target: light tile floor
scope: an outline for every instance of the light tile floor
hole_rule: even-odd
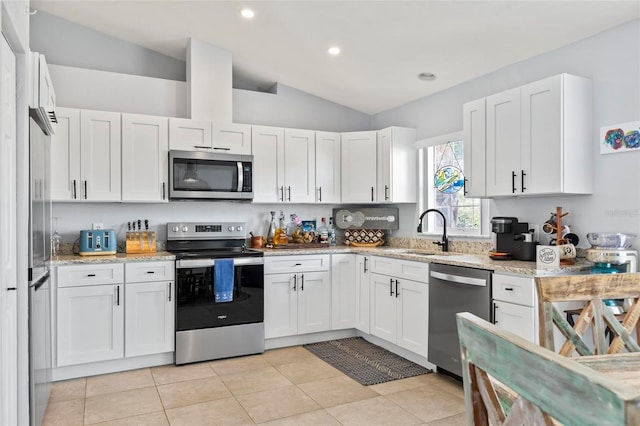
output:
[[[431,374],[365,387],[359,384],[300,346],[266,351],[265,354],[188,365],[178,367],[171,365],[58,382],[53,384],[49,405],[44,421],[44,426],[65,425],[190,425],[360,425],[465,425],[463,392],[461,384],[446,376]]]

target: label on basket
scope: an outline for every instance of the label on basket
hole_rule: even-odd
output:
[[[538,245],[536,248],[536,265],[537,269],[554,269],[560,267],[560,250],[558,246],[551,246]]]

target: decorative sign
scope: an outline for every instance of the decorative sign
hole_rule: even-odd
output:
[[[551,269],[558,268],[560,264],[560,249],[556,246],[551,246],[537,245],[536,248],[536,265],[537,269]]]
[[[442,193],[449,194],[457,193],[464,185],[464,179],[462,171],[457,167],[448,165],[440,168],[434,173],[434,185],[436,190]]]
[[[636,121],[634,122],[630,122],[608,126],[601,127],[600,132],[600,153],[604,154],[625,152],[634,151],[640,151],[640,121]]]

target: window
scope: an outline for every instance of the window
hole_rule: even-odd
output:
[[[425,210],[431,208],[440,210],[446,218],[447,224],[447,234],[452,235],[488,235],[488,223],[484,223],[482,218],[488,218],[488,202],[477,198],[469,198],[464,196],[464,145],[461,132],[452,134],[426,140],[425,147],[419,150],[419,170],[420,194],[418,206],[419,214]],[[423,218],[423,233],[442,233],[443,222],[440,216],[436,214],[429,214]]]

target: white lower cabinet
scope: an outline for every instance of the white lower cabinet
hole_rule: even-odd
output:
[[[329,255],[309,256],[290,256],[269,258],[265,259],[265,279],[264,283],[265,311],[265,338],[274,338],[331,330],[331,276]],[[282,270],[287,265],[290,272],[280,273],[268,273]]]
[[[401,275],[390,276],[372,272],[369,276],[370,304],[370,334],[374,335],[420,355],[426,356],[427,352],[428,292],[427,275],[424,276],[425,281],[421,282],[405,278]],[[397,271],[410,270],[417,268],[428,268],[427,264],[391,259],[385,259],[391,261],[391,270]]]
[[[174,322],[173,281],[164,282],[129,283],[125,284],[125,339],[126,343],[125,352],[126,357],[138,356],[159,353],[170,352],[174,350]]]
[[[59,288],[57,294],[57,366],[64,366],[123,358],[124,354],[124,284],[119,284]]]
[[[356,287],[355,304],[355,325],[356,329],[368,334],[370,333],[370,264],[370,257],[363,255],[356,255],[356,276],[355,281]]]
[[[537,332],[538,328],[537,307],[534,278],[530,276],[520,276],[497,273],[494,273],[492,277],[493,310],[494,316],[494,323],[498,326],[519,336],[533,343],[538,343],[539,340]]]
[[[356,302],[357,287],[356,280],[356,254],[333,254],[331,257],[331,310],[332,316],[331,327],[333,330],[354,328],[356,325],[356,315],[357,311]]]
[[[172,352],[174,347],[174,269],[172,261],[153,262],[71,265],[57,267],[56,340],[57,367],[105,361],[137,356]],[[129,276],[135,282],[127,282]]]

